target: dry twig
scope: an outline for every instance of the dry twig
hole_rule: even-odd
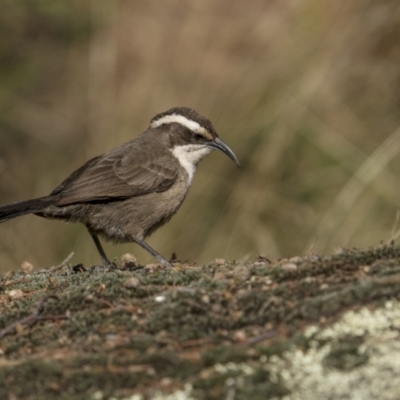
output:
[[[47,269],[42,269],[38,271],[35,272],[35,274],[52,273],[58,270],[67,265],[74,255],[74,252],[72,252],[67,256],[68,257],[59,264],[55,266],[53,266]]]
[[[16,330],[18,326],[24,326],[22,325],[28,326],[32,325],[37,322],[43,320],[51,320],[68,319],[68,315],[47,315],[49,316],[40,315],[43,311],[45,303],[50,299],[58,299],[58,296],[51,294],[53,295],[48,295],[40,299],[37,305],[35,310],[32,314],[13,323],[7,326],[7,327],[0,331],[0,340],[7,335],[12,333]]]
[[[271,339],[272,338],[278,335],[279,332],[277,330],[273,330],[271,331],[265,332],[265,333],[261,335],[256,337],[250,338],[247,342],[248,345],[255,345],[265,340]]]

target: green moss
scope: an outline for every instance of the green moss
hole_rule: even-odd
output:
[[[278,382],[272,382],[269,373],[262,368],[256,368],[253,374],[245,378],[243,383],[238,386],[237,394],[234,398],[241,400],[252,399],[256,400],[273,399],[280,398],[290,394],[290,392],[278,379]]]
[[[269,372],[264,368],[260,366],[254,368],[251,374],[245,374],[239,370],[229,370],[225,373],[221,374],[216,372],[210,377],[206,379],[200,379],[194,382],[195,393],[201,398],[212,399],[230,398],[234,393],[234,398],[242,400],[253,399],[259,400],[280,398],[291,393],[279,380],[272,381]]]
[[[154,308],[148,319],[147,331],[150,333],[155,333],[163,330],[167,330],[181,340],[190,340],[198,338],[204,335],[216,336],[218,329],[228,329],[232,327],[232,322],[229,318],[228,313],[228,304],[221,299],[216,299],[215,304],[222,304],[219,313],[213,312],[210,304],[205,304],[202,300],[202,294],[197,291],[192,293],[179,292],[175,292],[170,295],[161,303],[155,304]]]
[[[332,368],[344,371],[348,371],[358,367],[368,362],[369,356],[359,348],[363,342],[361,338],[355,337],[347,337],[341,339],[340,342],[333,344],[331,349],[329,353],[325,358],[323,362],[324,365],[329,368]]]
[[[156,346],[156,340],[154,336],[152,335],[144,334],[141,334],[133,336],[130,339],[130,347],[135,350],[136,350],[140,353],[145,353],[148,349]]]
[[[282,268],[282,262],[270,265],[248,263],[241,266],[240,279],[235,265],[213,265],[176,269],[157,269],[147,268],[107,271],[96,269],[74,274],[68,267],[52,273],[33,274],[29,277],[16,273],[0,277],[0,329],[31,314],[44,296],[55,292],[59,298],[46,301],[41,315],[69,315],[67,320],[43,320],[4,337],[1,342],[0,399],[12,390],[18,399],[28,398],[32,392],[39,398],[63,398],[86,399],[100,390],[105,398],[118,395],[120,389],[127,395],[158,385],[164,378],[178,388],[184,383],[193,383],[196,398],[225,399],[234,390],[236,399],[280,398],[289,393],[278,373],[272,376],[268,368],[274,357],[283,358],[295,349],[303,350],[330,345],[332,341],[305,337],[303,330],[310,322],[328,324],[349,309],[357,310],[362,306],[381,307],[388,298],[397,297],[398,291],[400,247],[388,246],[364,251],[351,250],[335,256],[306,258],[299,261],[296,268]],[[334,342],[323,363],[324,368],[345,371],[357,368],[369,361],[368,354],[361,351],[362,338],[355,337]],[[124,283],[133,275],[141,282],[138,288],[127,288]],[[23,290],[24,298],[11,300],[7,293],[13,289]],[[274,338],[269,338],[268,332],[278,332]]]
[[[218,363],[223,364],[230,362],[238,363],[246,361],[249,357],[247,353],[245,348],[241,347],[234,347],[224,345],[226,346],[217,346],[201,354],[202,361],[204,367],[209,367],[214,365]]]
[[[18,368],[0,368],[0,398],[5,399],[9,397],[9,393],[12,391],[17,398],[28,398],[32,396],[35,398],[54,398],[55,394],[56,394],[52,388],[52,383],[59,382],[63,377],[62,367],[56,363],[50,363],[33,360],[19,365]]]

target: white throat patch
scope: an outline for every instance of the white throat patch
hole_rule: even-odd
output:
[[[176,146],[172,151],[172,153],[178,160],[187,173],[188,175],[188,179],[187,186],[191,185],[197,165],[201,159],[212,151],[212,149],[204,145],[189,144],[187,145]]]

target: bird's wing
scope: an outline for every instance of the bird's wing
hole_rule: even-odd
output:
[[[56,205],[64,205],[91,202],[97,202],[124,199],[135,196],[139,196],[153,192],[161,192],[166,190],[177,180],[177,169],[170,161],[170,156],[166,155],[155,159],[132,148],[132,151],[110,155],[99,156],[89,161],[73,173],[50,194],[57,195]]]

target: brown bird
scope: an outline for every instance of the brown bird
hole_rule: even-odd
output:
[[[190,187],[199,161],[214,149],[220,150],[233,160],[240,166],[238,159],[230,148],[220,140],[211,122],[194,110],[186,107],[177,107],[155,116],[151,121],[149,128],[137,137],[105,153],[90,160],[74,172],[47,196],[26,201],[14,203],[0,207],[0,222],[31,213],[42,217],[72,222],[80,222],[86,226],[96,246],[104,266],[108,268],[111,264],[102,247],[98,235],[117,243],[135,242],[145,249],[163,265],[172,266],[169,262],[143,240],[167,222],[176,213],[186,196]]]

